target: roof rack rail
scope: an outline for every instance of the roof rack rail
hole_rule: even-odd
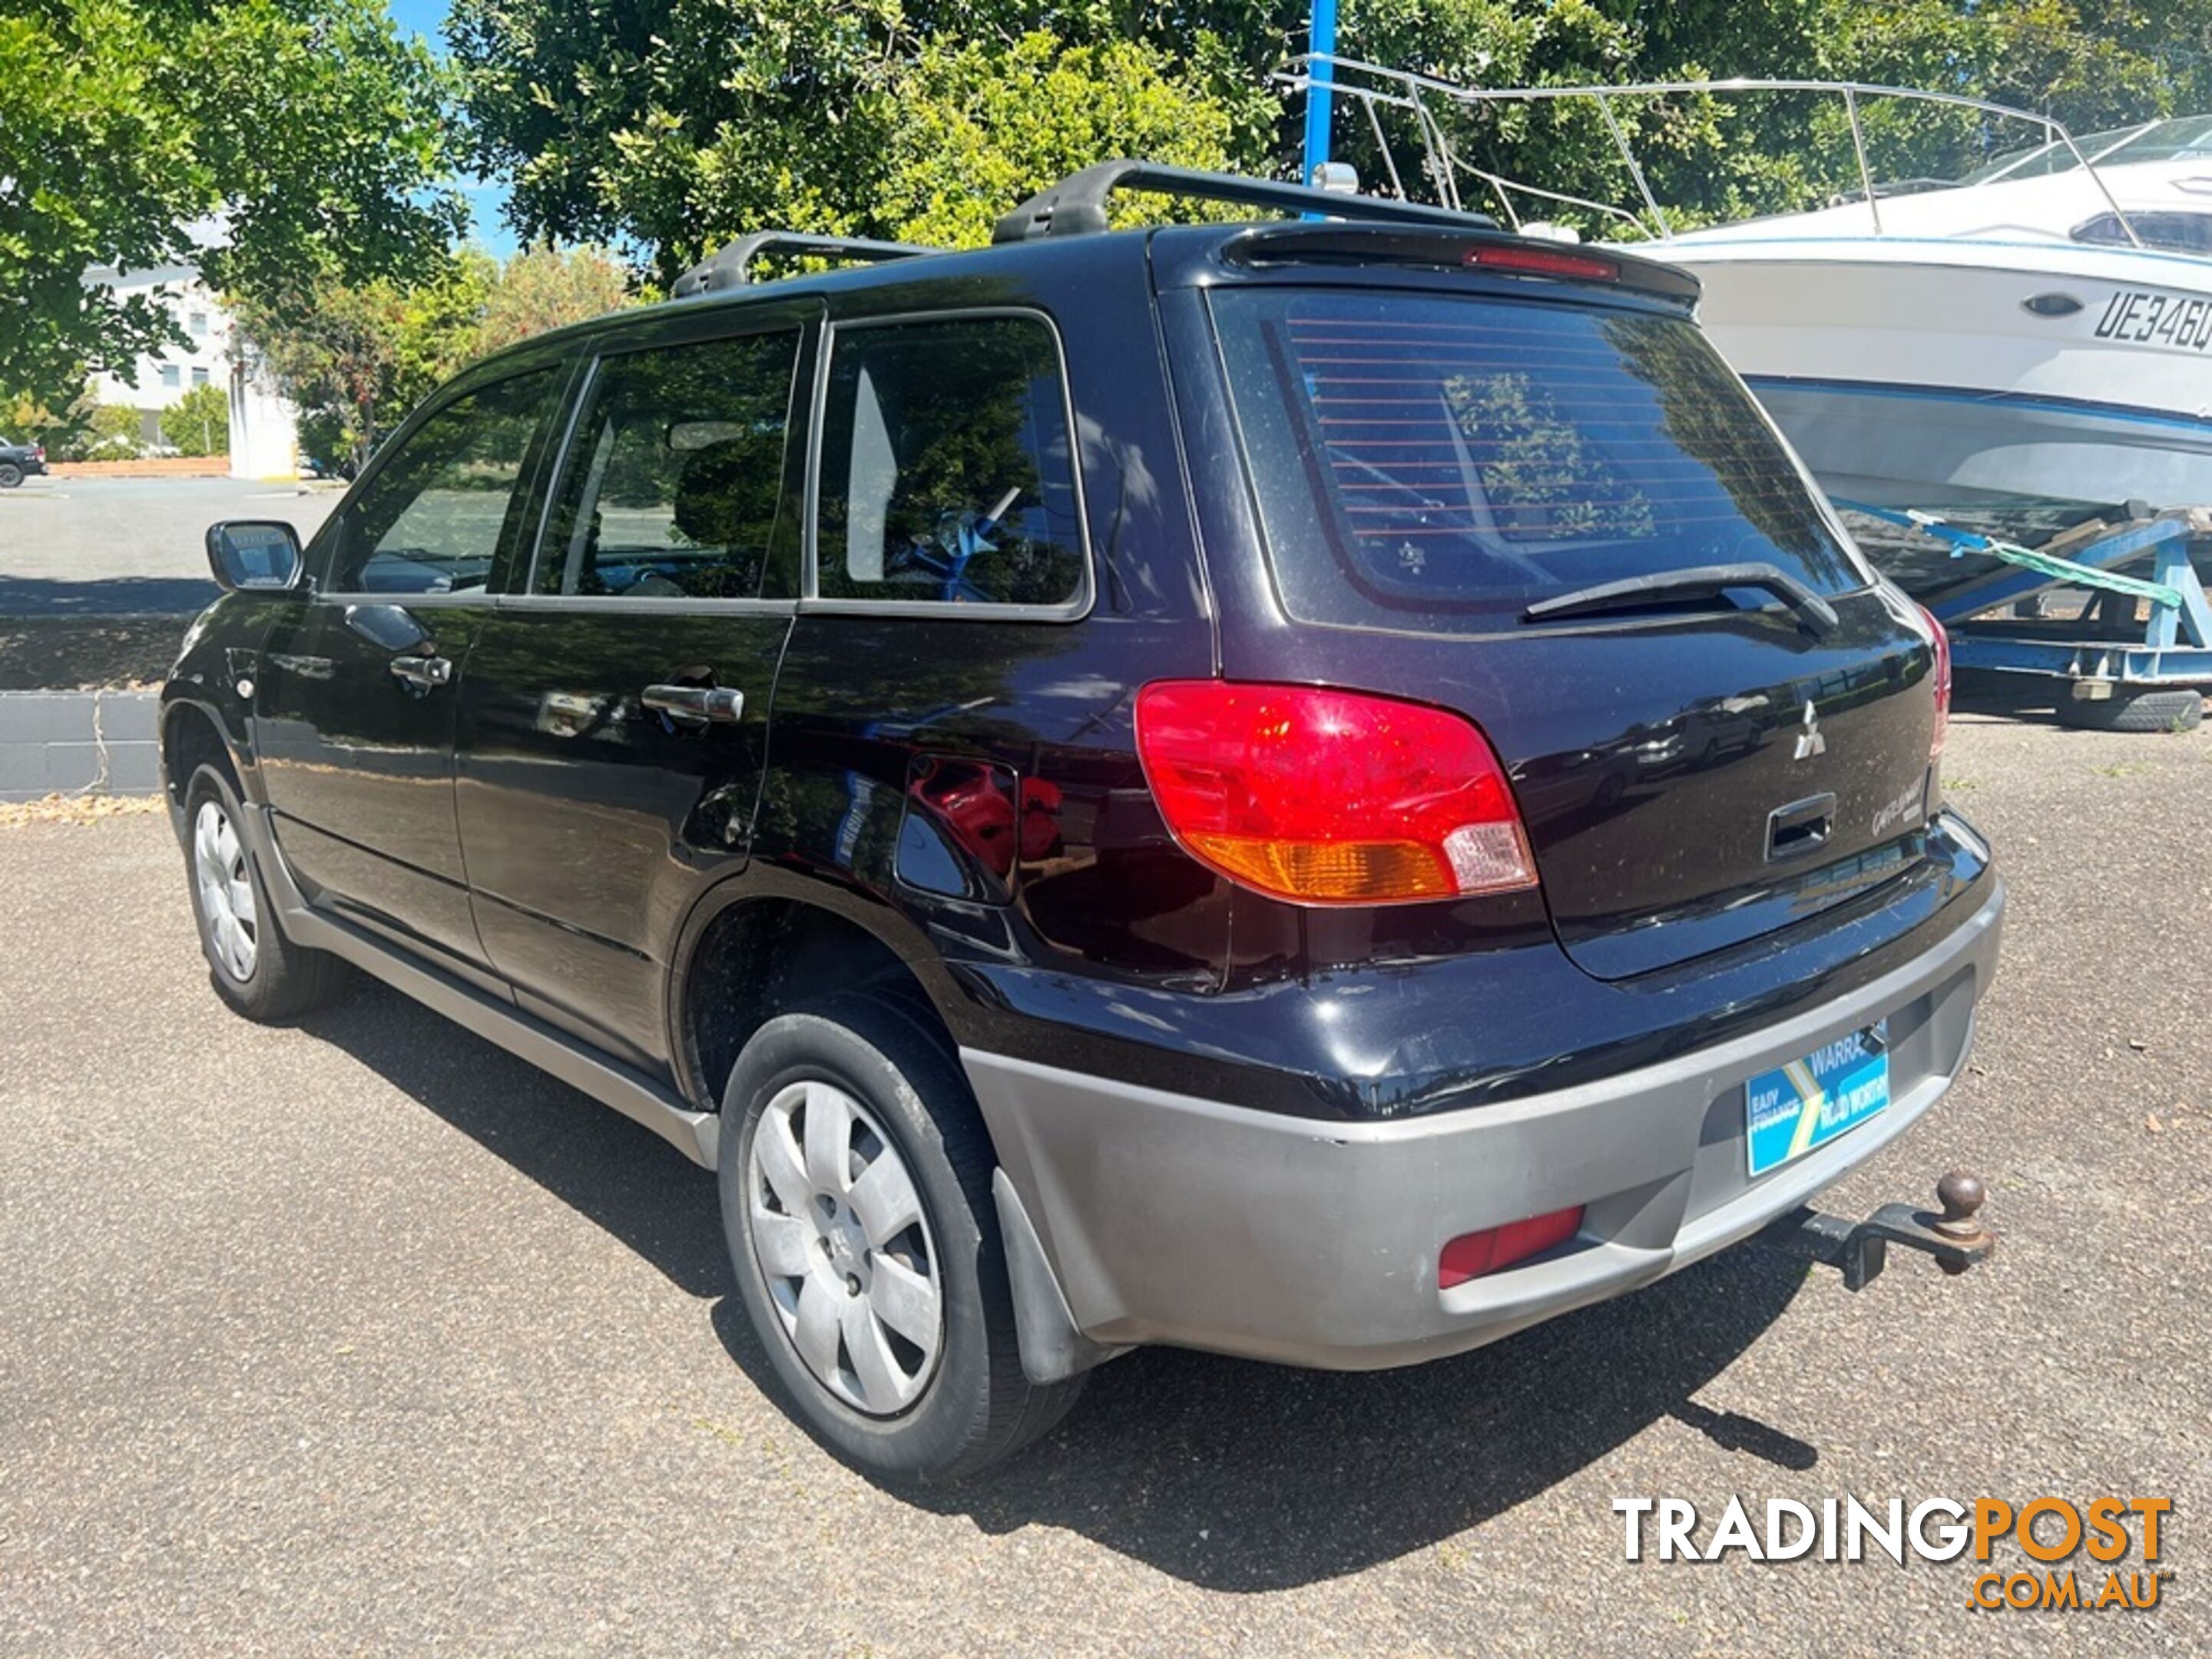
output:
[[[671,289],[671,298],[680,298],[744,286],[750,283],[749,266],[755,258],[765,252],[783,252],[866,262],[885,261],[937,252],[942,250],[921,245],[778,230],[764,230],[738,238],[680,276]]]
[[[1122,159],[1088,166],[1034,196],[997,221],[992,239],[995,244],[1016,243],[1042,237],[1100,233],[1107,229],[1106,200],[1117,189],[1146,190],[1176,196],[1269,207],[1337,218],[1413,225],[1494,228],[1497,222],[1488,216],[1387,198],[1324,191],[1299,185]]]

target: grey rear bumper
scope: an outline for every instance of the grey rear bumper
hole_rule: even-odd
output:
[[[968,1049],[962,1056],[994,1139],[1006,1180],[1042,1261],[1026,1261],[1025,1325],[1060,1313],[1057,1344],[1026,1328],[1024,1350],[1096,1355],[1124,1345],[1155,1341],[1332,1370],[1386,1368],[1474,1347],[1557,1314],[1640,1286],[1740,1240],[1802,1203],[1906,1129],[1942,1096],[1966,1058],[1977,1005],[1995,970],[2003,897],[1999,885],[1974,915],[1922,956],[1861,988],[1740,1038],[1590,1085],[1450,1113],[1389,1122],[1320,1121],[1260,1112]],[[1745,1081],[1884,1017],[1889,1020],[1893,1102],[1885,1112],[1757,1180],[1746,1176],[1742,1112]],[[1586,1207],[1577,1238],[1523,1265],[1440,1290],[1437,1255],[1449,1237],[1577,1205]]]

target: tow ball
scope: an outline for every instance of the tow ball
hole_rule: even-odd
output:
[[[1884,1271],[1890,1243],[1929,1254],[1946,1275],[1960,1275],[1993,1253],[1997,1237],[1982,1224],[1978,1214],[1987,1195],[1982,1180],[1968,1171],[1953,1171],[1942,1177],[1936,1187],[1940,1214],[1901,1204],[1885,1205],[1857,1223],[1803,1206],[1777,1218],[1754,1237],[1755,1242],[1796,1259],[1839,1268],[1848,1291],[1860,1291]]]

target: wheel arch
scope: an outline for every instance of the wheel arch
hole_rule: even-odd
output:
[[[959,1046],[945,1006],[958,995],[953,981],[913,922],[892,908],[809,880],[757,867],[711,890],[696,904],[681,935],[668,1003],[679,1091],[706,1109],[718,1109],[732,1066],[750,1033],[776,1014],[838,992],[872,991],[898,1001],[929,1026],[954,1055]]]

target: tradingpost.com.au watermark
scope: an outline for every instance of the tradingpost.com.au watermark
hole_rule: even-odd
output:
[[[1899,1496],[1869,1504],[1856,1497],[1827,1498],[1816,1505],[1784,1498],[1766,1499],[1760,1517],[1733,1495],[1716,1522],[1705,1528],[1695,1503],[1679,1498],[1615,1498],[1612,1510],[1623,1519],[1626,1559],[1711,1562],[1737,1556],[1764,1564],[1803,1560],[1856,1564],[1885,1556],[1901,1567],[1909,1557],[1943,1564],[1966,1556],[1984,1570],[1972,1577],[1967,1605],[1985,1611],[2154,1609],[2172,1571],[2160,1565],[2172,1498],[2106,1496],[2078,1502],[2053,1496],[2024,1499],[1930,1498],[1911,1504]]]

